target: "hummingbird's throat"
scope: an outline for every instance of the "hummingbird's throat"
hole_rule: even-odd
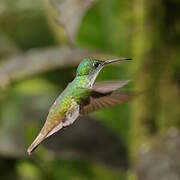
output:
[[[101,67],[101,69],[100,67],[96,73],[89,76],[89,86],[91,89],[98,75],[103,67]]]
[[[92,72],[91,74],[80,76],[75,76],[77,77],[73,80],[73,84],[74,83],[79,87],[91,89],[100,71],[103,67],[99,68],[96,72]]]

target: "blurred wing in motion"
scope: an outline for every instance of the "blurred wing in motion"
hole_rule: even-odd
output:
[[[126,92],[120,92],[122,93],[114,92],[114,91],[126,85],[129,81],[109,81],[111,82],[106,82],[98,83],[93,86],[93,90],[90,97],[88,101],[81,105],[80,112],[81,115],[85,115],[96,110],[102,109],[103,108],[112,106],[122,102],[128,101],[134,97],[134,93]]]
[[[103,93],[110,93],[124,86],[130,82],[130,80],[121,80],[119,81],[107,81],[95,83],[93,86],[93,90],[96,92]]]

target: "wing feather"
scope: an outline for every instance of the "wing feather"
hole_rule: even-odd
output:
[[[108,93],[116,90],[124,86],[130,82],[130,80],[121,80],[117,81],[110,81],[98,82],[93,85],[93,90],[97,92],[106,93]]]
[[[105,82],[97,83],[93,86],[93,90],[91,94],[91,96],[88,102],[89,103],[83,104],[81,105],[80,110],[80,114],[85,115],[96,110],[112,106],[117,104],[123,102],[130,100],[134,95],[133,93],[127,92],[123,92],[119,93],[117,92],[115,93],[114,91],[126,85],[129,81],[130,80],[123,80],[121,81],[109,81]]]

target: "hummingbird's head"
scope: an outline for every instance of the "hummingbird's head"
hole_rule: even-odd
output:
[[[77,76],[82,76],[89,75],[94,76],[92,75],[96,76],[105,65],[120,61],[128,60],[132,60],[129,58],[120,58],[109,60],[104,61],[91,58],[87,58],[89,59],[84,59],[79,65],[77,69]]]
[[[96,59],[88,58],[89,59],[84,59],[79,65],[77,69],[77,74],[78,76],[91,75],[95,74],[99,72],[103,66],[104,61],[101,61]]]

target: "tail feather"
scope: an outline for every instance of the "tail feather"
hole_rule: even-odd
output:
[[[30,156],[31,154],[38,146],[46,137],[45,133],[44,135],[41,133],[39,133],[39,134],[30,146],[28,147],[27,152]]]
[[[38,146],[43,140],[50,136],[58,131],[63,127],[63,123],[59,123],[61,124],[58,124],[53,127],[48,128],[46,124],[44,126],[42,129],[39,134],[33,142],[29,147],[27,150],[28,154],[31,155],[31,154]]]

